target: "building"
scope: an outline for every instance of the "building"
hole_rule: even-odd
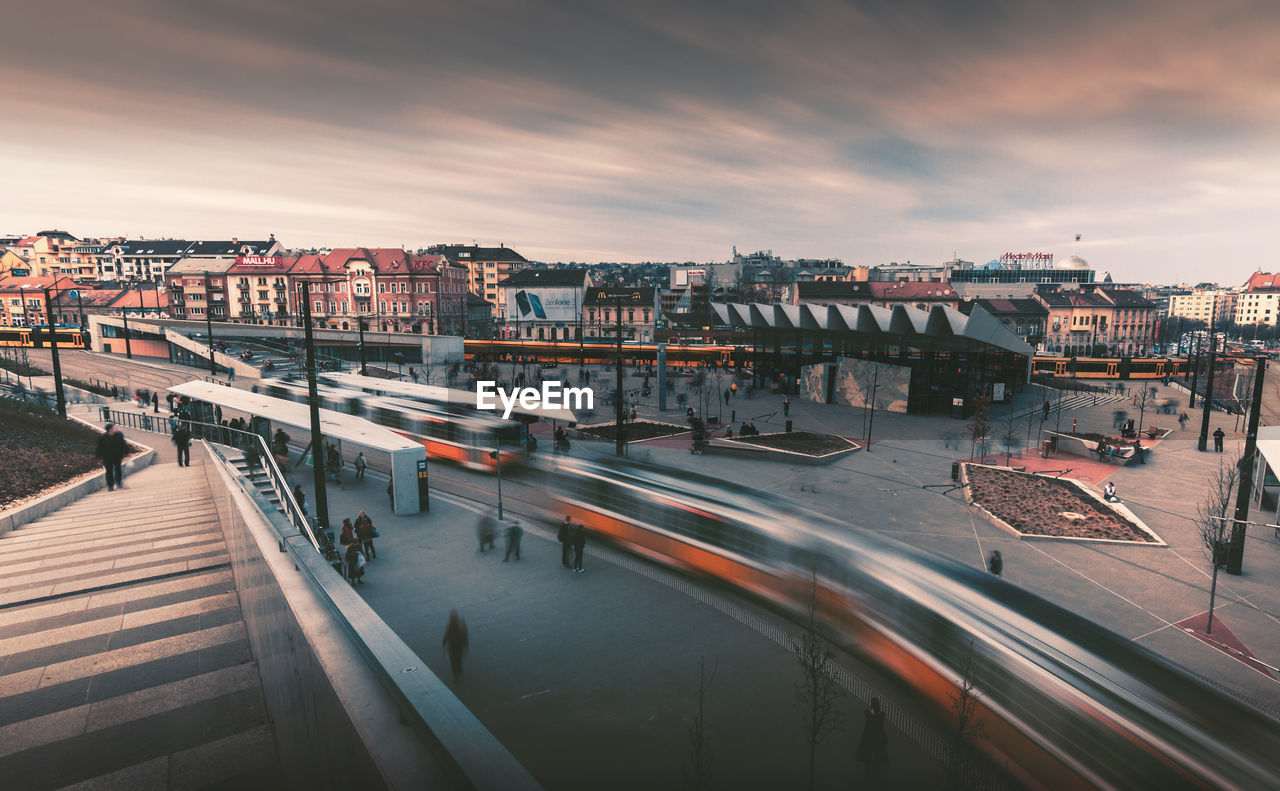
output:
[[[1276,327],[1280,319],[1280,275],[1255,272],[1244,285],[1244,291],[1239,296],[1236,306],[1235,320],[1236,324]]]
[[[568,340],[577,333],[583,319],[583,308],[586,290],[592,285],[589,273],[584,268],[544,269],[529,268],[515,274],[498,283],[507,298],[505,320],[502,327],[503,337],[549,340]]]
[[[483,298],[495,306],[499,322],[506,318],[506,295],[499,285],[504,279],[528,267],[530,262],[513,249],[501,244],[497,247],[483,247],[476,245],[435,245],[427,249],[427,253],[443,256],[450,261],[465,267],[467,274],[467,290]]]
[[[1000,322],[1030,346],[1039,349],[1044,341],[1049,312],[1041,302],[1033,298],[1001,299],[989,299],[967,300],[960,302],[959,310],[966,315],[970,315],[975,306],[980,307]]]
[[[227,292],[230,319],[238,323],[253,323],[288,326],[292,323],[294,317],[290,310],[289,274],[298,261],[307,257],[269,256],[243,256],[232,259],[230,267],[225,270],[228,287]]]
[[[1141,356],[1146,354],[1155,341],[1158,322],[1158,309],[1156,304],[1127,289],[1111,289],[1083,283],[1080,289],[1044,289],[1035,297],[1049,312],[1043,351],[1049,354],[1072,356]]]
[[[659,316],[658,289],[649,287],[592,287],[587,289],[584,301],[583,333],[586,340],[617,340],[620,320],[623,341],[649,342],[653,340]]]
[[[942,305],[955,309],[959,306],[959,296],[949,283],[933,281],[870,281],[865,284],[871,289],[871,304],[886,307],[893,307],[899,305],[915,307],[924,310],[936,305]]]
[[[235,258],[185,258],[169,264],[164,279],[170,298],[170,309],[172,317],[177,319],[227,321],[234,313],[228,305],[227,273],[235,263]]]
[[[790,284],[783,301],[792,304],[826,304],[849,305],[871,304],[873,297],[870,283],[863,281],[809,281]]]
[[[496,337],[496,329],[494,319],[494,305],[482,297],[468,291],[466,296],[467,302],[467,330],[466,337],[478,339],[491,339]]]
[[[0,275],[28,276],[32,275],[31,264],[25,259],[12,249],[5,248],[0,250]]]
[[[39,276],[67,275],[77,282],[88,282],[96,279],[99,261],[107,242],[94,239],[80,239],[64,231],[56,230],[41,231],[34,236],[17,239],[7,237],[0,246],[26,262],[29,274]]]
[[[1241,296],[1238,292],[1218,289],[1208,284],[1201,284],[1189,293],[1170,295],[1167,315],[1172,318],[1203,322],[1207,325],[1211,323],[1227,324],[1236,322],[1237,304]]]
[[[70,297],[70,292],[74,292],[76,285],[70,278],[58,275],[38,276],[7,276],[0,276],[0,326],[19,327],[28,327],[48,324],[44,289],[50,289],[54,310],[55,324],[78,324],[78,313],[74,299]]]
[[[236,238],[224,241],[191,241],[175,239],[119,241],[106,246],[99,259],[98,280],[136,280],[143,279],[161,281],[165,272],[173,265],[184,258],[213,259],[225,259],[243,256],[275,256],[283,249],[273,236],[267,241],[242,241]]]

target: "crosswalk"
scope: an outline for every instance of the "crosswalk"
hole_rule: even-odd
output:
[[[1089,391],[1061,391],[1066,394],[1059,399],[1056,394],[1050,399],[1054,413],[1060,409],[1064,413],[1079,409],[1131,401],[1132,395],[1109,393],[1097,393]],[[1043,406],[1023,411],[1016,416],[1022,419],[1041,411]]]

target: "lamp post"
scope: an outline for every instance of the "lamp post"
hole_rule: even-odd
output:
[[[1202,403],[1202,418],[1201,431],[1198,441],[1198,451],[1206,452],[1209,433],[1210,414],[1212,402],[1214,376],[1216,364],[1215,354],[1216,348],[1215,316],[1211,316],[1209,339],[1210,345],[1208,359],[1208,365],[1206,377],[1206,391]]]
[[[496,432],[494,436],[495,447],[494,451],[490,452],[490,457],[495,460],[496,466],[497,485],[498,517],[499,522],[503,519],[503,504],[501,484],[501,469],[500,444],[500,436]]]
[[[204,278],[206,301],[205,313],[206,317],[207,333],[207,338],[209,353],[209,362],[211,375],[216,376],[218,372],[215,358],[214,343],[212,332],[212,323],[211,319],[212,305],[212,297],[209,273],[206,271],[202,273]]]
[[[615,452],[617,456],[625,455],[626,442],[624,437],[623,408],[623,353],[622,330],[622,296],[619,292],[615,304],[617,313],[616,320],[617,341],[616,390],[616,442]]]
[[[126,359],[132,359],[130,333],[128,322],[127,304],[122,304],[121,309],[123,321],[123,328],[126,347]],[[124,303],[127,303],[127,295],[129,290],[126,285]]]
[[[310,296],[310,283],[304,281],[300,284],[303,292],[303,305],[306,371],[307,376],[309,419],[311,431],[311,447],[313,467],[313,479],[316,502],[316,515],[322,530],[329,530],[329,519],[324,464],[324,451],[319,414],[319,404],[315,366],[315,351],[313,335]]]
[[[50,288],[46,287],[43,290],[45,303],[48,333],[55,384],[56,404],[57,411],[60,417],[66,419],[66,406],[56,336]]]
[[[1227,574],[1241,575],[1245,541],[1245,532],[1253,486],[1254,463],[1261,402],[1265,385],[1266,358],[1257,355],[1255,380],[1244,455],[1240,462],[1240,479],[1226,566]]]

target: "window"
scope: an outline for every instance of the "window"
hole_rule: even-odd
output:
[[[378,293],[386,293],[386,282],[379,282],[378,287]]]
[[[385,314],[390,312],[387,301],[383,301],[381,304],[381,312]],[[381,283],[380,286],[381,288]]]
[[[345,299],[341,301],[341,310],[344,314],[348,312],[348,303]]]
[[[329,309],[329,313],[336,313],[336,304],[334,300],[330,300],[328,304]]]

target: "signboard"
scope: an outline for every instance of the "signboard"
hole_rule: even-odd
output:
[[[619,300],[624,304],[630,304],[637,305],[646,303],[645,292],[652,296],[651,287],[638,288],[592,288],[587,291],[587,296],[585,301],[591,304],[606,302],[610,304],[616,304]]]
[[[543,321],[577,323],[580,309],[580,295],[576,289],[564,287],[530,287],[516,289],[506,288],[507,310],[508,320],[525,321]]]
[[[999,263],[1007,268],[1046,268],[1051,265],[1054,259],[1054,254],[1047,252],[1028,252],[1020,253],[1008,252],[999,257]]]
[[[265,269],[282,267],[284,263],[285,259],[279,256],[240,256],[235,259],[235,266],[243,268],[260,268]]]

